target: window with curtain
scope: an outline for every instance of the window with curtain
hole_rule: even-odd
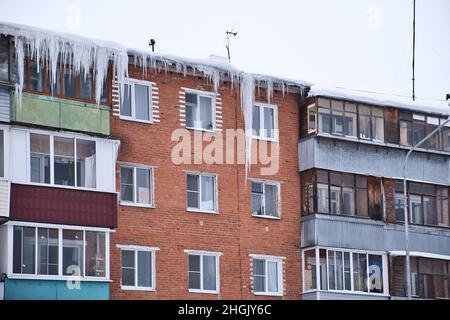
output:
[[[214,292],[214,293],[219,291],[218,284],[218,255],[198,254],[193,253],[188,255],[189,271],[189,290],[195,292],[195,291],[204,292]]]
[[[125,165],[121,167],[121,180],[120,185],[121,203],[125,205],[129,204],[133,204],[147,206],[154,206],[153,191],[153,168],[145,167],[125,166]]]
[[[187,176],[187,210],[194,211],[217,212],[216,187],[216,182],[217,178],[215,175],[188,173]]]
[[[275,258],[253,257],[253,287],[254,293],[258,294],[277,295],[283,295],[282,286],[282,258]]]
[[[272,105],[266,104],[258,103],[253,106],[253,120],[252,133],[255,139],[276,140],[275,129],[278,129],[277,116],[277,110],[278,110],[276,105]]]
[[[123,92],[121,93],[120,112],[120,117],[124,119],[145,122],[152,122],[152,84],[149,82],[133,79],[126,79],[123,88]]]
[[[258,216],[275,217],[280,217],[278,201],[279,187],[278,183],[257,181],[252,181],[252,215]]]
[[[124,290],[154,290],[154,279],[155,275],[154,264],[154,259],[155,251],[150,249],[146,250],[132,249],[121,249],[121,288]]]
[[[186,110],[186,127],[191,129],[195,129],[213,131],[215,128],[215,109],[214,104],[215,100],[213,95],[205,93],[206,94],[196,93],[187,91],[185,94]]]
[[[74,149],[74,138],[58,137],[54,137],[54,156],[53,160],[54,170],[54,182],[56,185],[71,186],[75,186],[75,172]]]

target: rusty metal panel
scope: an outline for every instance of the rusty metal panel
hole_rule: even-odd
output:
[[[87,226],[113,228],[117,227],[117,194],[113,193],[107,193],[79,190],[75,190],[51,187],[11,184],[11,199],[10,216],[11,220],[32,222]]]
[[[381,220],[382,218],[382,210],[381,187],[381,178],[369,176],[367,180],[368,182],[368,189],[369,215],[372,219]]]

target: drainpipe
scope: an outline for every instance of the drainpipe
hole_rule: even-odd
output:
[[[410,265],[409,230],[408,203],[407,196],[406,166],[408,161],[411,154],[425,142],[444,127],[448,123],[450,122],[450,116],[445,122],[441,124],[434,130],[430,133],[423,139],[414,146],[410,148],[404,160],[403,165],[403,178],[404,200],[404,210],[405,232],[405,248],[406,270],[406,291],[408,300],[412,300],[411,275]]]

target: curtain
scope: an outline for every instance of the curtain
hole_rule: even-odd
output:
[[[215,194],[214,196],[215,190],[215,177],[207,176],[202,176],[201,179],[202,179],[201,184],[201,200],[202,204],[201,209],[204,210],[215,210]]]
[[[267,265],[268,279],[268,292],[278,292],[278,263],[276,262],[268,261]]]

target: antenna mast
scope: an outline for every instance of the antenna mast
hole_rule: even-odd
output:
[[[227,49],[228,59],[231,63],[230,46],[230,40],[231,36],[236,37],[238,33],[239,32],[230,31],[226,31],[226,38],[227,42],[226,47]]]
[[[416,22],[415,24],[416,12],[416,0],[413,0],[413,48],[412,67],[412,98],[414,102],[415,100],[415,40],[416,36],[415,34],[415,30]]]

